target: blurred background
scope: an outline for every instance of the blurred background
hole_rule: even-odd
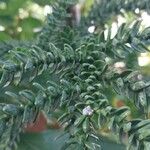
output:
[[[26,41],[32,41],[39,34],[43,27],[46,23],[46,16],[54,11],[49,3],[53,0],[0,0],[0,44],[6,41],[19,41],[17,40]],[[40,149],[47,150],[59,150],[63,142],[67,137],[67,135],[59,140],[53,140],[62,132],[57,122],[54,117],[48,117],[50,118],[48,122],[46,121],[45,116],[41,113],[38,119],[34,125],[30,125],[26,127],[25,132],[21,136],[21,142],[19,145],[18,150],[42,150]],[[150,15],[144,11],[140,11],[137,7],[134,12],[129,12],[127,13],[123,11],[121,15],[116,16],[112,17],[107,21],[107,25],[105,25],[105,34],[108,34],[108,30],[111,26],[112,36],[116,35],[117,30],[122,23],[130,23],[138,18],[142,19],[142,27],[146,27],[150,26]],[[147,53],[142,53],[137,56],[129,56],[127,60],[127,64],[129,68],[140,68],[143,74],[143,78],[149,78],[150,74],[150,54],[146,52]],[[111,102],[114,107],[120,107],[124,105],[133,105],[126,101],[125,102],[125,98],[112,93],[108,89],[107,94],[109,99],[111,99]],[[104,150],[112,149],[117,150],[125,149],[124,146],[119,144],[117,146],[114,142],[107,140],[105,138],[101,141],[101,145],[104,146]],[[80,0],[81,12],[85,17],[90,10],[94,0]],[[125,62],[116,62],[115,65],[116,68],[121,68],[125,67]],[[132,110],[132,117],[135,117],[139,115],[136,111],[136,108],[133,106],[131,106]],[[92,25],[88,27],[88,32],[92,34],[96,26]],[[115,142],[117,141],[117,137],[111,134],[110,139],[114,139]]]
[[[36,36],[36,35],[41,29],[44,24],[45,16],[46,18],[47,14],[52,12],[52,9],[50,5],[48,5],[50,2],[50,0],[0,0],[0,40],[16,39],[21,40],[29,40]]]

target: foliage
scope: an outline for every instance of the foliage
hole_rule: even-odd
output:
[[[108,35],[105,34],[105,25],[112,15],[112,13],[116,15],[121,13],[121,10],[127,11],[134,11],[137,7],[141,10],[149,11],[148,5],[149,0],[142,1],[138,0],[125,1],[121,0],[116,1],[112,0],[107,1],[105,0],[95,1],[89,14],[81,17],[80,25],[76,23],[76,19],[73,15],[72,9],[78,1],[71,0],[60,0],[52,2],[54,12],[47,17],[47,23],[35,41],[31,42],[15,42],[9,43],[5,42],[1,44],[0,71],[0,86],[1,90],[0,105],[0,149],[9,150],[17,149],[17,144],[19,140],[20,134],[29,123],[34,123],[40,111],[42,111],[49,115],[57,113],[59,114],[58,120],[64,131],[61,136],[68,136],[68,138],[60,149],[73,149],[92,150],[101,149],[99,142],[104,134],[112,132],[119,138],[122,143],[126,144],[127,149],[149,149],[150,134],[149,130],[150,126],[149,114],[150,82],[141,77],[141,71],[135,70],[139,67],[129,67],[119,68],[115,67],[115,63],[121,61],[127,64],[127,57],[134,56],[140,53],[149,51],[150,41],[150,27],[141,29],[141,21],[138,20],[131,24],[122,24],[118,29],[116,35],[112,37],[111,29],[108,29]],[[136,111],[140,114],[139,118],[134,118],[130,106],[126,105],[118,108],[113,106],[106,92],[108,90],[119,95],[126,97],[127,101],[130,101],[131,105],[135,105]],[[89,20],[94,20],[96,27],[95,33],[90,34],[87,30],[90,24]]]
[[[16,39],[20,40],[31,39],[36,36],[38,31],[44,23],[45,16],[41,14],[40,16],[38,12],[36,12],[37,8],[39,11],[39,12],[44,10],[44,5],[49,4],[50,0],[42,0],[42,2],[39,0],[33,0],[35,1],[28,0],[24,1],[24,0],[1,0],[0,3],[0,27],[1,25],[4,29],[0,33],[0,40],[10,40],[15,38]]]
[[[62,145],[63,145],[63,141],[68,139],[67,135],[63,137],[56,140],[56,136],[57,138],[61,133],[62,135],[62,131],[53,130],[49,130],[41,133],[26,133],[21,135],[21,140],[18,146],[18,150],[22,150],[33,149],[40,150],[42,149],[47,150],[51,149],[52,150],[60,150]],[[107,140],[107,139],[104,138],[100,141],[99,141],[101,145],[104,149],[109,149],[111,147],[112,150],[124,150],[124,146]],[[57,148],[56,146],[57,144]]]

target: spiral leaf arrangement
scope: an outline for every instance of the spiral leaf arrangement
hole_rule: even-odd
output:
[[[30,123],[34,123],[40,111],[51,113],[56,110],[60,110],[63,112],[58,119],[65,133],[69,135],[69,140],[66,141],[62,149],[72,149],[91,150],[102,149],[98,142],[100,139],[99,131],[105,127],[117,134],[122,143],[126,137],[128,140],[127,149],[137,149],[142,150],[147,148],[146,143],[150,142],[149,97],[150,83],[140,78],[141,72],[127,68],[120,70],[114,67],[114,63],[121,60],[125,62],[129,54],[149,51],[150,41],[150,28],[140,29],[141,25],[140,21],[135,22],[131,28],[126,24],[122,24],[113,38],[111,38],[111,30],[106,37],[103,31],[94,34],[84,33],[79,26],[69,26],[67,23],[69,17],[71,19],[70,11],[68,14],[67,8],[71,7],[75,3],[70,1],[59,1],[55,3],[53,13],[48,18],[48,23],[39,36],[34,44],[21,46],[19,45],[11,46],[3,44],[3,52],[0,61],[0,87],[4,96],[4,100],[0,103],[0,149],[5,150],[14,150],[17,146],[19,139],[19,134],[23,131],[24,127]],[[118,14],[120,13],[120,9],[133,10],[138,7],[147,11],[149,10],[147,6],[148,0],[144,1],[129,1],[125,2],[121,0],[115,1],[102,1],[98,2],[103,9],[98,10],[95,4],[91,12],[98,12],[94,15],[104,21],[103,16],[104,13],[109,16],[111,12]],[[130,118],[131,111],[129,106],[124,106],[117,108],[111,105],[110,101],[104,91],[109,88],[120,95],[127,97],[136,107],[138,111],[144,114],[144,118]],[[48,77],[43,85],[38,78],[42,78],[47,73]],[[17,88],[17,92],[11,89],[13,88]],[[86,26],[86,21],[81,23]],[[51,79],[55,76],[55,80]],[[87,20],[91,17],[90,14]]]

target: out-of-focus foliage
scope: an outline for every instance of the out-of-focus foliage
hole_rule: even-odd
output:
[[[61,150],[62,145],[63,147],[63,142],[69,137],[65,136],[61,138],[56,140],[56,137],[60,136],[61,133],[62,135],[62,131],[54,130],[49,130],[41,133],[30,133],[22,134],[21,137],[21,141],[18,146],[18,150],[42,150],[40,149],[47,150]],[[99,141],[102,146],[104,150],[108,150],[111,146],[111,150],[123,150],[126,148],[123,145],[119,144],[117,144],[111,141],[104,138],[103,137],[102,141]]]
[[[41,29],[44,23],[44,22],[46,15],[46,6],[48,9],[49,3],[50,5],[51,0],[27,0],[1,0],[0,3],[0,40],[17,39],[23,40],[28,39],[28,40],[33,38]]]

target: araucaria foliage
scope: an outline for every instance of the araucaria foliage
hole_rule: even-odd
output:
[[[127,12],[135,13],[135,9],[149,13],[150,9],[150,0],[95,0],[91,9],[88,13],[80,16],[80,14],[76,15],[76,8],[77,1],[73,0],[58,0],[53,3],[53,12],[48,16],[46,25],[33,43],[22,43],[20,42],[12,44],[7,42],[1,45],[0,60],[0,88],[1,92],[0,101],[0,150],[14,150],[17,146],[19,135],[29,123],[34,122],[41,111],[47,114],[53,113],[57,111],[61,111],[60,116],[58,120],[63,129],[65,134],[69,135],[69,140],[65,141],[62,149],[81,150],[99,150],[102,148],[98,141],[102,139],[101,130],[106,129],[117,135],[121,142],[126,141],[126,145],[127,149],[144,150],[149,149],[150,135],[150,108],[149,104],[150,96],[150,81],[144,81],[138,67],[131,67],[127,65],[127,60],[130,55],[136,56],[140,53],[149,51],[150,41],[150,27],[143,28],[140,21],[138,20],[128,24],[123,23],[119,28],[115,36],[112,36],[112,31],[110,27],[106,35],[106,26],[109,20]],[[106,91],[110,91],[119,95],[124,96],[130,102],[130,106],[126,105],[119,107],[114,107],[107,95]],[[135,105],[135,109],[142,116],[136,117],[132,117],[131,105]],[[115,66],[115,62],[124,62],[125,67],[119,69]],[[90,25],[94,26],[94,32],[89,34],[88,29]]]

